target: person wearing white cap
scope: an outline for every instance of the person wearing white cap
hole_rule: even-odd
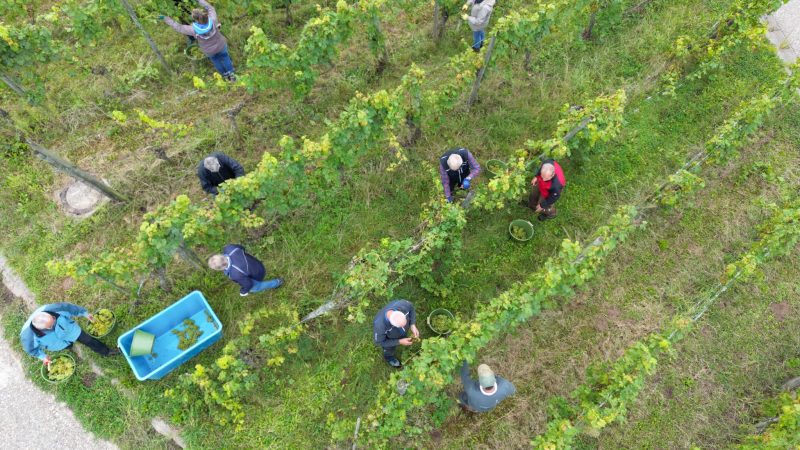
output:
[[[374,334],[374,343],[382,348],[384,358],[389,365],[395,368],[400,368],[402,363],[395,357],[395,352],[398,345],[409,346],[413,343],[412,339],[407,337],[409,329],[415,338],[419,338],[419,331],[416,326],[416,314],[413,306],[408,300],[394,300],[379,311],[376,315],[373,322]]]
[[[471,412],[483,413],[492,410],[503,400],[516,392],[515,386],[509,381],[501,377],[495,375],[489,366],[485,364],[481,364],[477,369],[478,375],[478,381],[473,380],[470,376],[470,369],[467,361],[464,361],[461,370],[461,378],[464,390],[460,395],[459,401],[462,407]]]
[[[469,189],[471,185],[471,180],[480,174],[481,168],[477,161],[469,151],[465,148],[458,148],[447,151],[440,159],[439,170],[445,197],[449,203],[453,201],[453,191],[457,188]]]

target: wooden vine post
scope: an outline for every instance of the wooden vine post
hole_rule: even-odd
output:
[[[101,180],[77,167],[68,161],[37,143],[33,141],[29,138],[25,137],[25,141],[28,145],[40,158],[44,160],[52,166],[72,177],[80,180],[90,185],[111,199],[118,202],[124,202],[129,201],[127,197],[115,191]]]
[[[128,0],[119,0],[128,13],[132,21],[142,34],[166,71],[171,72],[171,69],[158,48],[152,38],[139,21],[137,16],[134,10],[131,6]]]
[[[14,81],[11,77],[6,74],[0,74],[0,79],[13,91],[17,94],[22,97],[27,97],[25,90]]]
[[[470,97],[468,101],[468,107],[471,107],[475,102],[477,100],[479,88],[488,66],[490,62],[493,50],[495,46],[496,40],[496,36],[492,36],[490,43],[486,51],[484,59],[484,64],[478,72],[472,90]]]

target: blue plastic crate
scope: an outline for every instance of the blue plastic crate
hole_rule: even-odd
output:
[[[222,337],[222,324],[200,291],[194,291],[144,322],[121,335],[118,339],[118,345],[138,380],[159,380],[176,368],[204,350]],[[187,319],[192,319],[203,332],[195,344],[187,350],[181,350],[177,348],[179,338],[170,331],[176,328],[183,329],[182,322]],[[155,338],[152,354],[141,356],[130,356],[130,348],[134,333],[137,329],[154,334]]]

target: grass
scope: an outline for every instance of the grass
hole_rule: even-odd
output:
[[[334,201],[314,205],[287,218],[268,236],[256,239],[237,231],[230,237],[267,262],[268,273],[284,277],[288,284],[280,290],[242,298],[220,274],[196,273],[179,262],[169,268],[176,294],[168,295],[149,284],[138,307],[109,290],[52,279],[43,268],[46,260],[75,253],[93,253],[128,241],[144,212],[184,191],[196,199],[201,195],[193,172],[198,159],[211,149],[222,149],[251,166],[263,151],[270,151],[281,134],[317,136],[326,118],[334,117],[355,91],[393,86],[412,61],[431,71],[431,84],[443,79],[441,62],[466,43],[466,31],[449,29],[446,41],[435,47],[422,32],[429,14],[401,14],[391,27],[392,68],[382,78],[369,77],[359,56],[366,45],[354,44],[319,82],[309,102],[299,103],[276,91],[256,95],[239,117],[245,140],[240,151],[220,111],[246,98],[242,93],[193,92],[191,75],[209,72],[202,64],[184,68],[174,80],[150,81],[120,93],[118,77],[135,66],[142,43],[130,38],[93,51],[87,66],[55,76],[49,89],[65,92],[54,117],[72,119],[51,121],[40,115],[44,142],[91,169],[107,175],[124,190],[137,193],[129,205],[106,207],[83,223],[63,219],[47,197],[63,180],[41,164],[19,157],[17,164],[31,164],[15,178],[3,181],[0,246],[43,302],[61,298],[91,307],[112,306],[120,321],[111,338],[160,310],[188,290],[202,289],[229,331],[245,311],[272,303],[289,303],[306,312],[325,302],[336,278],[359,249],[384,237],[405,237],[417,224],[422,202],[441,193],[431,182],[435,159],[447,148],[466,144],[480,160],[505,159],[527,138],[548,136],[564,103],[576,103],[624,86],[631,95],[623,137],[592,154],[563,164],[569,180],[558,219],[537,227],[534,239],[523,245],[509,240],[508,221],[531,214],[520,205],[487,216],[471,213],[461,262],[464,297],[437,299],[409,280],[397,295],[415,301],[420,319],[441,305],[468,318],[475,307],[522,278],[554,252],[562,237],[585,238],[619,205],[638,199],[694,152],[738,103],[782,74],[769,51],[741,52],[713,79],[683,86],[676,98],[651,97],[666,52],[678,34],[709,28],[728,1],[653,2],[644,15],[621,19],[601,15],[593,43],[575,39],[582,22],[567,23],[543,43],[530,76],[521,71],[521,61],[497,64],[482,87],[480,103],[469,114],[458,107],[408,151],[411,161],[396,175],[386,175],[387,157],[373,154],[348,174]],[[695,291],[715,279],[726,257],[743,249],[761,212],[754,198],[774,198],[774,192],[753,191],[721,173],[696,203],[659,217],[644,235],[628,244],[604,277],[561,311],[547,313],[513,336],[501,340],[483,355],[524,392],[496,412],[472,422],[452,418],[440,431],[412,445],[428,447],[523,447],[545,418],[544,404],[551,395],[568,393],[578,382],[587,363],[617,354],[628,343],[654,328]],[[262,380],[249,400],[247,426],[241,433],[211,425],[207,417],[197,417],[184,425],[184,436],[193,448],[257,447],[316,448],[327,446],[336,421],[364,414],[389,370],[370,341],[370,324],[352,325],[334,315],[315,321],[300,342],[300,352],[280,370]],[[166,412],[160,393],[174,384],[175,375],[158,382],[139,384],[122,359],[97,361],[108,374],[136,393],[136,400],[126,400],[103,380],[92,388],[118,401],[113,420],[104,421],[85,398],[92,392],[73,385],[57,388],[89,429],[130,449],[143,440],[138,433],[121,429],[120,417],[144,418]],[[176,123],[195,123],[187,139],[162,139],[139,126],[120,126],[105,115],[114,109],[127,111],[140,107],[153,117]],[[767,145],[753,151],[777,169],[796,163],[783,148]],[[770,123],[781,132],[772,140],[794,142],[797,130],[785,115]],[[160,31],[155,34],[174,64],[180,60],[176,37]],[[630,446],[642,437],[609,435],[587,445]],[[162,164],[141,149],[148,145],[166,145],[174,161]],[[276,25],[282,12],[263,19],[289,43],[298,32]],[[247,20],[231,28],[230,42],[244,42]],[[648,422],[654,430],[669,429],[676,419],[665,416]],[[218,356],[219,344],[191,362],[206,364]],[[99,63],[109,66],[110,77],[95,77],[88,68]],[[780,352],[763,361],[775,366]],[[241,61],[240,49],[234,48],[234,62]],[[739,384],[745,379],[729,377],[724,381]],[[373,299],[375,309],[387,299]],[[51,68],[72,67],[60,62]]]

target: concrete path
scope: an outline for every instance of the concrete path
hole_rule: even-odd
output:
[[[778,11],[767,17],[768,29],[767,38],[776,46],[779,56],[788,63],[792,63],[800,57],[800,0],[792,0],[784,4]]]
[[[12,450],[53,448],[58,449],[91,450],[98,449],[117,449],[112,443],[99,440],[82,428],[71,411],[65,404],[57,402],[53,395],[43,392],[26,378],[19,360],[7,341],[0,337],[0,404],[3,410],[0,416],[0,428],[3,432],[2,448]]]

